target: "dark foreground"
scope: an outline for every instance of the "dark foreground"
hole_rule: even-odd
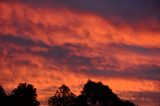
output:
[[[60,87],[59,88],[52,97],[49,97],[48,102],[48,106],[136,106],[135,104],[131,102],[126,100],[122,100],[106,85],[104,85],[100,82],[95,82],[88,80],[88,81],[84,86],[83,90],[82,90],[80,95],[76,96],[75,94],[71,92],[68,86],[64,85],[63,85]],[[0,106],[39,106],[40,104],[40,103],[37,99],[36,87],[35,89],[32,84],[22,83],[18,85],[18,87],[13,90],[12,89],[12,93],[8,95],[5,92],[5,91],[1,85],[0,87]]]

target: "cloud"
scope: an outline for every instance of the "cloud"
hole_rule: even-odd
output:
[[[111,44],[106,44],[107,47],[119,50],[120,51],[125,51],[126,52],[127,50],[127,53],[132,53],[144,55],[149,55],[147,56],[151,55],[158,56],[160,51],[160,48],[159,47],[147,48],[149,47],[144,47],[136,45],[132,45],[120,43],[115,44],[117,43],[109,43]]]
[[[125,21],[134,23],[134,21],[138,21],[146,19],[151,18],[155,19],[159,21],[160,17],[160,15],[158,14],[160,7],[159,9],[160,2],[159,4],[158,0],[140,0],[142,1],[136,0],[115,0],[117,1],[107,0],[108,1],[103,0],[99,1],[95,0],[80,0],[82,1],[76,0],[71,0],[66,2],[65,0],[58,0],[60,1],[54,0],[46,0],[45,2],[42,0],[37,0],[31,1],[33,0],[26,0],[28,1],[20,0],[22,1],[17,0],[17,2],[27,3],[39,8],[44,7],[42,6],[53,8],[66,8],[74,11],[78,11],[88,13],[95,14],[106,18],[106,17],[110,19],[118,22],[119,21]],[[7,2],[14,2],[11,0]],[[3,2],[5,2],[4,0]]]
[[[124,98],[128,97],[128,95],[131,99],[130,100],[139,105],[144,106],[150,106],[155,105],[153,106],[159,105],[159,102],[158,102],[160,98],[159,94],[160,96],[160,93],[158,92],[151,92],[145,91],[147,92],[143,91],[140,91],[142,92],[119,92],[121,97]]]
[[[7,43],[5,42],[12,44],[20,45],[24,46],[28,46],[28,47],[32,46],[36,44],[34,41],[27,39],[29,38],[24,38],[16,36],[15,37],[12,35],[0,35],[0,39],[1,37],[0,42],[3,43],[1,42]]]
[[[160,68],[159,66],[146,64],[145,65],[143,64],[141,65],[135,65],[134,67],[130,67],[129,69],[123,71],[115,70],[107,70],[107,69],[105,70],[91,69],[83,71],[85,74],[90,75],[97,77],[99,76],[100,77],[112,78],[131,79],[148,80],[155,81],[160,81],[160,71],[159,73]],[[137,68],[134,68],[135,67]]]
[[[86,75],[91,75],[95,77],[100,76],[106,77],[127,78],[133,78],[149,80],[153,80],[160,81],[159,76],[159,72],[160,68],[158,65],[150,64],[142,64],[134,65],[134,64],[130,67],[124,66],[124,70],[120,70],[117,68],[112,66],[112,67],[109,65],[114,65],[118,63],[119,62],[116,57],[112,57],[116,60],[111,64],[107,64],[107,61],[112,61],[103,59],[105,57],[100,57],[99,55],[93,56],[87,56],[84,54],[80,54],[86,51],[91,50],[89,47],[82,44],[69,44],[69,43],[61,45],[54,45],[50,46],[44,43],[40,42],[36,42],[30,39],[18,37],[16,37],[9,35],[1,35],[0,38],[1,38],[0,42],[3,44],[5,43],[8,45],[15,45],[15,47],[10,47],[8,51],[7,57],[11,54],[14,64],[18,66],[24,66],[22,65],[38,67],[38,65],[31,60],[25,59],[21,59],[19,55],[23,55],[21,54],[23,53],[27,54],[30,57],[35,57],[42,58],[50,67],[51,69],[52,65],[52,64],[58,68],[64,70],[62,69],[66,68],[70,70],[70,72],[83,74]],[[124,49],[125,51],[139,53],[144,53],[149,50],[145,48],[135,46],[119,45],[115,45],[113,44],[108,47],[112,48],[116,48],[115,47]],[[16,50],[16,46],[21,46],[19,47],[23,49]],[[38,49],[36,51],[36,48],[40,48]],[[89,53],[91,52],[87,52],[85,53]],[[102,64],[106,62],[106,64]],[[154,52],[157,53],[157,51]],[[79,53],[76,52],[78,51]]]

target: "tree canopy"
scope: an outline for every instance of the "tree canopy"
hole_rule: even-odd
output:
[[[37,101],[37,97],[36,88],[33,87],[33,85],[25,83],[20,83],[17,88],[14,89],[10,95],[6,95],[5,91],[1,85],[0,88],[0,106],[39,106],[40,104],[38,100]]]
[[[20,83],[17,88],[15,88],[12,92],[11,96],[12,100],[12,103],[16,105],[17,106],[39,106],[40,103],[39,102],[37,99],[36,87],[35,89],[33,86],[33,85],[25,83]]]
[[[126,101],[121,100],[117,95],[113,92],[112,91],[107,85],[103,85],[101,82],[97,82],[97,83],[90,80],[88,80],[88,81],[84,86],[83,91],[82,89],[81,95],[78,96],[78,99],[79,103],[77,104],[80,104],[84,106],[135,106],[132,102]],[[84,104],[81,104],[82,103]]]
[[[68,86],[64,85],[60,86],[62,87],[59,87],[58,91],[57,89],[56,92],[53,97],[50,97],[48,101],[49,105],[50,106],[75,106],[75,98],[76,98],[75,94],[73,94],[70,90]]]

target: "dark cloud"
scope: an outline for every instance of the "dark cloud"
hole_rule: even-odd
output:
[[[17,0],[17,1],[31,4],[35,7],[39,7],[46,6],[52,8],[66,8],[70,9],[74,11],[78,11],[86,13],[91,13],[96,14],[103,17],[116,21],[125,21],[130,22],[141,21],[145,19],[151,18],[155,19],[159,21],[160,19],[159,10],[160,12],[160,4],[158,0],[140,0],[142,1],[136,0],[100,0],[102,1],[96,0],[68,0],[70,1],[62,0],[45,0],[47,1],[39,0],[20,0],[22,1]],[[14,0],[9,0],[12,1]]]
[[[20,45],[25,46],[31,46],[35,45],[35,41],[34,43],[33,41],[26,38],[23,38],[18,36],[6,35],[0,35],[0,43],[4,42],[5,43],[6,42],[12,44]]]
[[[143,79],[153,80],[160,81],[160,66],[159,66],[152,64],[142,64],[138,65],[132,68],[133,72],[132,72],[135,77]],[[131,70],[130,68],[129,70]]]
[[[159,56],[160,54],[159,55],[160,51],[160,48],[156,47],[154,48],[153,46],[152,48],[139,46],[137,45],[132,45],[120,43],[115,44],[117,43],[111,43],[106,45],[107,47],[122,51],[126,51],[128,53],[133,53],[137,54],[148,55],[149,56],[150,55],[155,56]]]
[[[71,51],[72,53],[72,50],[65,48],[64,48],[60,46],[53,46],[47,49],[49,50],[46,51],[40,51],[36,53],[36,54],[46,58],[55,59],[58,61],[64,59],[68,58],[67,57],[70,53]]]
[[[8,44],[9,45],[17,45],[21,47],[22,48],[26,48],[22,50],[24,51],[17,51],[16,48],[8,48],[8,58],[9,56],[14,64],[22,66],[24,65],[29,66],[37,67],[35,62],[34,64],[26,58],[24,59],[17,59],[17,56],[26,53],[32,56],[43,58],[47,63],[45,64],[51,64],[51,65],[59,67],[63,69],[63,67],[67,67],[71,72],[75,73],[79,73],[87,75],[96,76],[112,77],[123,78],[132,78],[143,79],[160,81],[160,68],[158,65],[150,64],[145,64],[133,65],[133,67],[129,67],[122,71],[119,71],[116,67],[112,67],[112,69],[107,63],[103,65],[104,62],[110,60],[104,60],[104,57],[98,56],[88,56],[80,54],[81,51],[87,51],[91,49],[87,45],[79,44],[74,44],[66,43],[62,45],[54,45],[50,46],[42,42],[36,42],[30,39],[8,35],[3,35],[1,36],[0,37],[0,44],[4,44],[4,42]],[[119,48],[125,50],[123,51],[128,51],[138,53],[154,55],[158,55],[158,53],[159,49],[150,49],[142,47],[130,45],[120,44],[121,45],[111,44],[110,43],[109,47],[114,48]],[[41,50],[41,49],[37,51],[34,50],[34,47],[45,48],[45,50]],[[117,64],[116,63],[116,57],[113,57],[115,61],[111,65]]]
[[[1,50],[0,53],[2,52],[1,56],[3,57],[0,59],[1,63],[1,67],[2,67],[6,68],[5,67],[9,68],[14,72],[17,68],[24,67],[31,67],[38,68],[38,67],[37,63],[32,62],[32,60],[30,60],[30,57],[27,57],[29,56],[32,56],[32,54],[29,54],[29,50],[30,52],[32,48],[40,47],[41,48],[45,48],[50,47],[44,43],[40,41],[34,41],[31,39],[23,37],[11,35],[7,34],[9,35],[4,34],[0,34],[0,46]],[[5,64],[4,66],[2,65]],[[27,56],[26,55],[27,55],[29,55]]]
[[[92,58],[86,57],[88,56],[81,55],[77,55],[77,51],[82,50],[83,47],[83,50],[88,49],[84,46],[71,44],[66,43],[68,44],[60,45],[54,45],[46,49],[48,50],[44,51],[40,51],[34,52],[35,51],[30,51],[32,55],[33,53],[34,55],[42,57],[47,60],[53,64],[63,68],[64,67],[66,67],[72,70],[76,71],[80,71],[82,66],[86,67],[90,67],[94,65],[93,63],[92,65]]]
[[[119,69],[111,70],[107,69],[107,68],[103,70],[95,69],[91,69],[93,68],[83,71],[83,74],[92,75],[90,76],[95,76],[95,77],[97,76],[109,78],[111,77],[112,78],[117,78],[132,79],[146,80],[159,81],[160,81],[160,67],[156,65],[145,64],[141,64],[139,65],[135,65],[132,67],[131,67],[128,69],[121,71],[117,70]]]
[[[27,38],[23,36],[19,37],[21,36],[17,36],[11,35],[1,34],[0,37],[0,43],[2,44],[7,43],[8,45],[12,45],[13,44],[18,45],[24,47],[41,46],[39,47],[50,47],[48,45],[40,41],[34,41],[31,39]]]
[[[146,105],[149,106],[153,106],[151,105],[156,106],[160,105],[159,104],[160,96],[160,92],[156,92],[152,91],[154,92],[150,91],[141,91],[137,92],[119,92],[119,95],[123,98],[127,98],[125,97],[129,98],[127,97],[133,98],[130,100],[137,104],[142,106]]]
[[[14,64],[15,64],[20,67],[21,65],[21,67],[24,66],[31,67],[38,68],[37,64],[35,64],[30,61],[26,59],[27,60],[14,60]]]
[[[65,64],[67,67],[71,67],[73,69],[78,69],[78,67],[85,66],[91,66],[93,65],[91,59],[89,57],[81,55],[77,55],[76,53],[83,49],[83,50],[87,49],[86,45],[76,44],[71,44],[67,43],[63,45],[54,45],[50,46],[40,41],[35,41],[31,39],[21,37],[17,36],[5,35],[1,35],[0,38],[0,42],[2,50],[3,51],[4,51],[3,48],[6,49],[7,53],[7,57],[10,57],[11,60],[14,60],[14,64],[20,65],[21,63],[21,67],[23,65],[31,65],[31,63],[27,60],[21,60],[23,59],[17,60],[17,56],[20,55],[25,54],[23,53],[28,54],[32,56],[44,58],[44,60],[48,61],[48,64],[59,65],[57,66],[63,67]],[[46,50],[40,50],[36,51],[33,49],[37,47],[39,48],[43,48]],[[17,46],[20,47],[20,50],[16,48]],[[27,59],[26,57],[25,59]]]

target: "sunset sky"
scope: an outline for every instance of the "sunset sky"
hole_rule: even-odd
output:
[[[107,85],[123,99],[128,99],[141,106],[159,106],[160,101],[160,0],[0,0],[0,84],[4,86],[8,93],[21,82],[25,82],[33,84],[37,89],[38,97],[42,104],[46,103],[48,97],[52,96],[57,88],[62,84],[68,85],[75,94],[79,95],[84,84],[89,79],[96,81],[101,81]]]

